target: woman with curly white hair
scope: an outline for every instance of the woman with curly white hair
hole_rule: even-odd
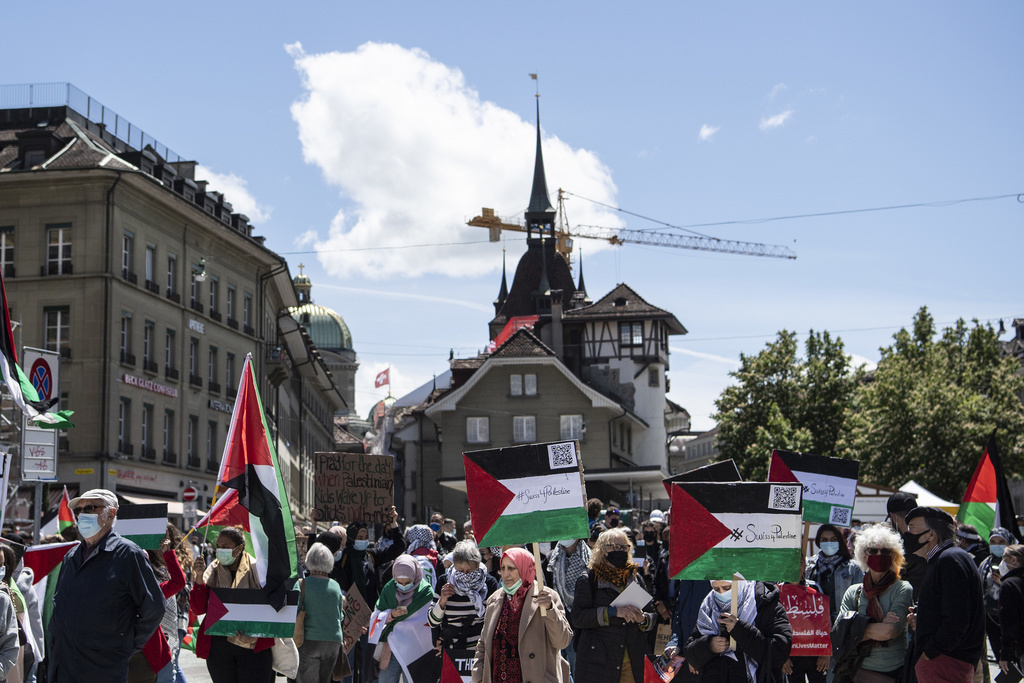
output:
[[[870,679],[881,683],[886,677],[895,682],[899,677],[907,655],[907,614],[913,602],[913,589],[909,583],[898,578],[905,561],[901,537],[887,525],[875,524],[864,528],[856,537],[854,560],[865,572],[863,584],[851,585],[843,597],[839,614],[857,612],[869,617],[870,622],[865,630],[865,639],[873,642],[874,646],[859,668],[871,674]]]

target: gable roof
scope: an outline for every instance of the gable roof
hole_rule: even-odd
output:
[[[544,356],[556,356],[555,352],[541,341],[529,327],[523,327],[517,331],[492,353],[490,357],[515,357]]]
[[[602,319],[617,319],[628,320],[643,318],[654,318],[666,321],[669,325],[671,334],[684,334],[688,332],[675,315],[648,302],[627,285],[622,282],[602,298],[590,305],[564,311],[563,318],[568,321]]]

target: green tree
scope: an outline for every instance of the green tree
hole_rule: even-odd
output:
[[[847,418],[840,447],[861,461],[861,480],[897,488],[912,479],[948,500],[960,501],[990,433],[995,427],[1006,475],[1021,471],[1024,448],[1024,408],[1019,397],[1024,394],[1024,380],[1018,360],[1002,355],[997,334],[990,325],[980,325],[976,319],[970,329],[962,319],[936,337],[934,321],[926,308],[918,310],[911,330],[901,329],[890,346],[881,349],[881,359],[870,379],[858,388]]]
[[[734,458],[746,479],[765,481],[771,452],[774,448],[829,455],[835,455],[842,431],[845,412],[852,399],[856,377],[840,339],[833,340],[828,332],[817,333],[811,330],[805,345],[805,357],[798,357],[796,333],[784,330],[756,356],[740,355],[740,369],[730,374],[738,383],[727,387],[716,402],[717,413],[714,417],[719,424],[718,448],[722,458]]]

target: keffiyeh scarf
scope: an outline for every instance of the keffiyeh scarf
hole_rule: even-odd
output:
[[[487,596],[486,573],[483,568],[478,568],[468,573],[463,573],[452,566],[446,572],[447,581],[453,586],[457,594],[469,598],[477,612],[478,617],[483,616],[485,609],[484,602]]]
[[[556,547],[549,562],[549,568],[552,572],[555,588],[562,599],[566,609],[570,609],[573,604],[575,586],[580,576],[586,572],[592,553],[586,542],[580,540],[573,555],[567,555],[565,547],[560,546]]]
[[[411,555],[416,549],[425,548],[436,551],[436,548],[433,531],[426,525],[419,524],[409,527],[406,531],[406,538],[408,546],[405,552]]]
[[[717,599],[713,590],[705,598],[698,613],[697,626],[701,634],[707,636],[719,636],[719,624],[718,619],[722,612],[732,608],[728,605],[724,605]],[[754,624],[756,620],[756,608],[754,596],[754,581],[743,581],[738,596],[737,618],[748,624]],[[746,670],[748,683],[756,682],[757,664],[752,657],[744,655],[744,662]],[[730,647],[721,655],[739,661],[736,652]],[[737,584],[733,582],[734,590]]]

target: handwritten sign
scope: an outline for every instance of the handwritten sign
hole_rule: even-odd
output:
[[[792,627],[793,637],[791,652],[792,656],[830,656],[832,652],[830,633],[831,628],[829,598],[806,587],[794,584],[780,585],[780,600]]]
[[[362,629],[370,624],[371,611],[354,583],[346,594],[345,600],[343,626],[343,651],[347,654],[361,637]]]
[[[336,521],[343,525],[358,521],[370,523],[386,523],[390,521],[390,509],[394,503],[394,457],[389,455],[379,455],[327,452],[316,452],[315,458],[314,500],[318,521]]]

